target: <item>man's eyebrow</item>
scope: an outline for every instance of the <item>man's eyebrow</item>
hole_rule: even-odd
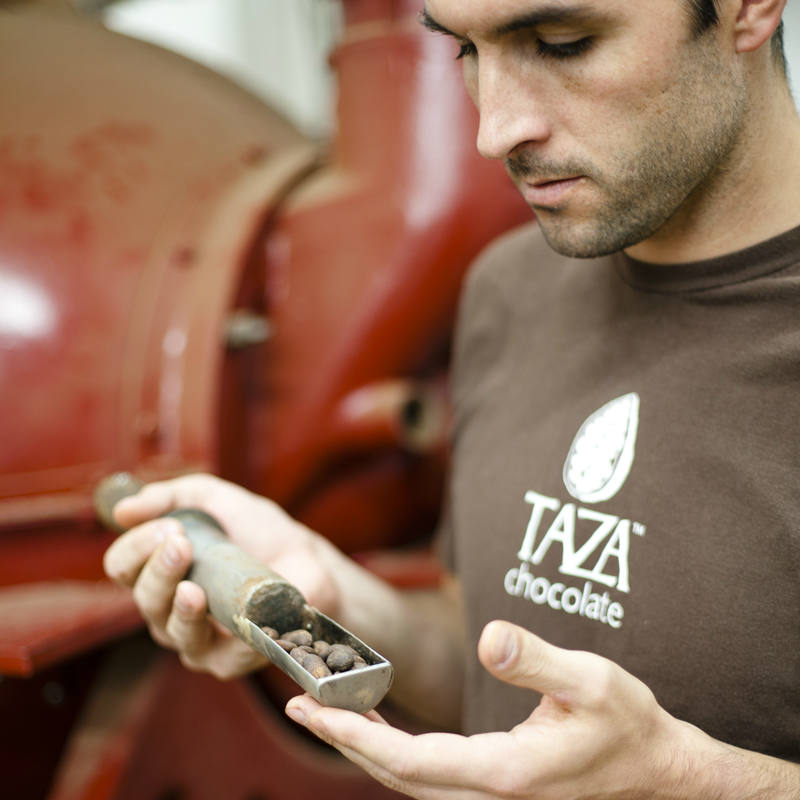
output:
[[[493,29],[491,33],[495,36],[501,36],[523,30],[527,30],[546,24],[580,21],[597,21],[605,19],[605,14],[585,4],[577,4],[566,6],[559,4],[553,4],[527,13],[523,13],[512,18]],[[429,30],[458,38],[463,38],[450,30],[433,18],[425,8],[419,15],[419,19],[422,25]]]
[[[534,11],[516,16],[496,28],[493,33],[499,36],[548,24],[580,21],[582,22],[603,20],[606,15],[596,9],[584,4],[578,4],[567,6],[558,4],[544,7]]]
[[[419,14],[419,21],[425,28],[433,32],[440,33],[451,36],[456,36],[456,34],[446,28],[434,19],[426,9],[423,9]]]

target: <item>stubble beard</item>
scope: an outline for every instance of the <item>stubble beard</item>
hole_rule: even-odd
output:
[[[576,217],[567,201],[563,208],[535,209],[544,238],[553,250],[569,257],[593,258],[621,251],[653,236],[679,214],[689,214],[702,205],[703,198],[712,195],[742,137],[747,102],[743,85],[709,56],[700,54],[675,84],[684,88],[672,101],[666,113],[653,115],[634,134],[634,141],[640,143],[624,156],[615,156],[609,165],[600,170],[595,164],[555,162],[524,149],[506,159],[506,168],[512,179],[521,180],[527,176],[550,175],[582,175],[601,199],[593,206],[594,210]],[[706,91],[702,98],[696,90],[699,80]]]

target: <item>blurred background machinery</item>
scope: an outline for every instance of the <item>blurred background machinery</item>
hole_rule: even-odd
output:
[[[105,3],[17,2],[0,3],[0,678],[2,795],[17,800],[255,800],[259,798],[381,798],[393,795],[283,719],[281,708],[294,687],[273,671],[229,684],[186,672],[174,656],[151,645],[127,594],[103,581],[101,559],[110,540],[92,515],[92,491],[101,478],[122,469],[147,480],[207,469],[269,496],[370,568],[407,590],[434,584],[439,574],[430,550],[447,462],[449,345],[461,280],[471,259],[493,236],[531,216],[497,164],[482,161],[474,151],[475,115],[462,87],[450,44],[419,29],[417,0],[350,0],[325,13],[336,31],[327,83],[335,88],[335,102],[293,115],[269,102],[270,90],[249,89],[172,51],[110,30],[96,12]]]

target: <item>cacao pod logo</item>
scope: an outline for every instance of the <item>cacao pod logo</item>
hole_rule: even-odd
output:
[[[569,494],[583,503],[595,503],[609,500],[620,490],[628,476],[633,463],[638,426],[639,406],[639,395],[630,392],[607,403],[588,417],[579,430],[573,441],[563,468],[563,479]]]

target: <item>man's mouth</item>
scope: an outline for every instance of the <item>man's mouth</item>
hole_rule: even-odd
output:
[[[524,179],[520,185],[520,189],[527,203],[533,207],[546,208],[554,208],[563,204],[569,194],[578,184],[581,180],[581,176],[572,176],[568,177],[551,179]]]

